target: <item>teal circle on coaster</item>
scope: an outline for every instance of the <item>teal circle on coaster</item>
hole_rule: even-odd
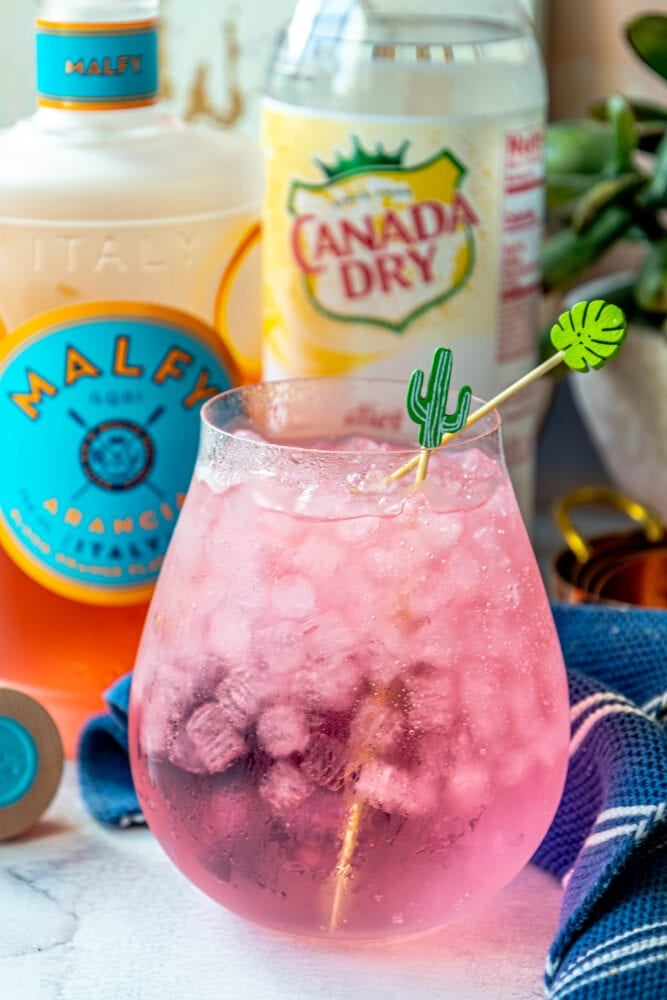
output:
[[[39,756],[36,744],[28,729],[12,718],[0,716],[0,809],[14,805],[24,797],[33,785],[38,772]]]

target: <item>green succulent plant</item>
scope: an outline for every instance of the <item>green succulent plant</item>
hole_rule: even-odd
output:
[[[620,287],[617,281],[599,289],[599,296],[621,307],[629,318],[667,332],[667,106],[631,100],[616,94],[591,108],[587,119],[554,123],[547,129],[547,204],[552,231],[543,248],[543,273],[545,289],[565,291],[578,283],[611,246],[622,241],[640,241],[647,248],[639,268],[628,282]],[[667,15],[649,14],[634,18],[624,29],[626,41],[645,64],[667,81]]]

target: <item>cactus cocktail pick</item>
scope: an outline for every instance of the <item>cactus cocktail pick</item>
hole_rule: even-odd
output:
[[[424,449],[442,446],[464,427],[471,426],[523,388],[541,377],[563,362],[574,371],[585,372],[591,369],[599,369],[618,354],[626,337],[627,328],[626,317],[619,307],[601,300],[579,302],[569,311],[562,314],[552,328],[550,338],[557,353],[516,381],[469,416],[456,430],[446,429],[437,445],[425,445],[421,437],[424,430],[421,407],[415,410],[415,394],[419,394],[423,380],[423,372],[413,372],[408,389],[407,410],[412,419],[422,424],[419,441]],[[419,465],[416,482],[423,480],[427,468],[429,451],[423,452],[389,475],[389,480],[399,480]],[[438,422],[433,415],[433,427]],[[451,371],[451,359],[447,372]],[[466,387],[462,393],[471,391]],[[444,409],[444,403],[440,401],[440,406]],[[434,358],[434,372],[437,365]]]
[[[434,354],[427,392],[422,396],[424,380],[424,372],[418,369],[413,372],[409,383],[407,397],[407,409],[412,420],[420,425],[419,442],[423,450],[420,460],[416,481],[422,481],[426,475],[430,451],[440,445],[443,439],[460,431],[468,419],[472,397],[471,388],[465,385],[459,392],[458,403],[455,412],[451,414],[446,413],[451,378],[452,362],[452,351],[446,348],[438,348]]]

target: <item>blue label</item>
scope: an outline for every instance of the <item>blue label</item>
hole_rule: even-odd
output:
[[[10,717],[0,716],[0,809],[9,807],[20,801],[27,793],[33,785],[39,769],[39,756],[35,742],[30,732],[21,724]]]
[[[156,22],[147,22],[138,26],[124,25],[85,26],[58,25],[37,21],[36,41],[38,102],[45,104],[84,106],[88,105],[123,106],[151,103],[156,97],[158,89],[158,46]]]
[[[98,603],[124,603],[144,596],[157,575],[189,482],[198,448],[200,407],[204,400],[231,387],[233,380],[214,333],[184,314],[148,307],[139,315],[133,314],[141,307],[128,307],[127,314],[100,315],[100,306],[81,306],[65,311],[74,315],[62,322],[59,314],[44,317],[49,326],[11,336],[15,344],[0,362],[0,445],[4,467],[0,480],[0,539],[16,562],[38,582],[66,596]]]

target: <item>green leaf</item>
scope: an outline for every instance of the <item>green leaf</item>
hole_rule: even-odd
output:
[[[626,26],[626,36],[630,45],[642,61],[650,68],[667,80],[667,17],[659,14],[651,14],[637,17]]]
[[[638,149],[644,152],[651,153],[655,153],[659,147],[662,140],[667,134],[667,126],[665,122],[649,121],[638,126]]]
[[[629,103],[621,94],[614,94],[607,100],[607,115],[613,130],[613,143],[610,155],[605,165],[604,171],[607,176],[615,178],[632,170],[633,166],[633,157],[638,141],[638,135],[635,119]]]
[[[638,199],[642,206],[650,208],[667,208],[667,133],[663,138],[657,151],[653,165],[653,175],[650,183]]]
[[[635,286],[635,298],[641,309],[648,313],[667,315],[667,237],[659,243],[653,246],[645,258],[639,271]]]
[[[645,178],[633,171],[612,179],[600,181],[579,199],[572,214],[571,221],[572,228],[579,233],[584,232],[600,215],[607,206],[626,200],[628,196],[636,191],[645,184]]]
[[[614,204],[604,209],[595,221],[584,233],[580,234],[569,227],[558,232],[545,241],[542,253],[542,266],[544,283],[549,289],[564,289],[571,286],[586,270],[600,258],[607,248],[624,235],[633,223],[633,214],[625,207]]]
[[[626,98],[627,101],[637,122],[649,124],[667,122],[667,108],[647,101]],[[595,119],[599,121],[608,121],[608,102],[605,100],[597,103],[589,108],[588,113]]]
[[[545,147],[545,154],[547,177],[551,174],[597,174],[601,172],[612,153],[614,147],[613,130],[609,123],[584,120],[556,122],[547,127]]]
[[[551,330],[551,339],[556,350],[564,352],[564,363],[574,371],[585,372],[591,369],[598,369],[618,354],[626,337],[627,327],[625,315],[619,307],[600,299],[589,302],[579,302],[570,311],[563,313]]]
[[[588,191],[596,182],[595,175],[575,173],[552,173],[547,177],[546,196],[547,209],[556,209],[570,204]]]

